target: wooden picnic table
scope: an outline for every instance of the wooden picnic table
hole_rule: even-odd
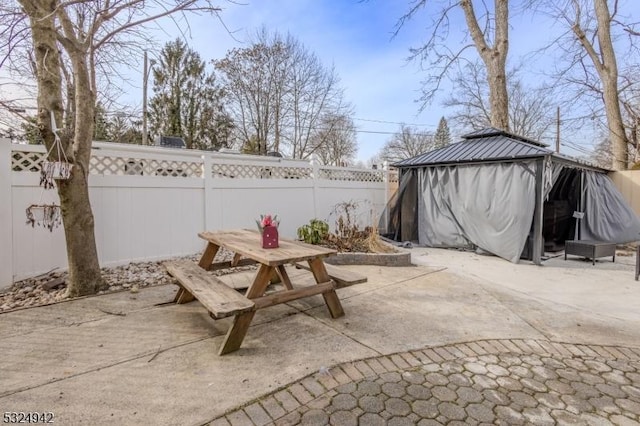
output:
[[[169,272],[177,278],[181,286],[174,301],[178,303],[185,303],[197,298],[208,310],[215,319],[233,315],[233,322],[218,353],[222,355],[239,349],[247,332],[256,310],[302,298],[322,294],[332,319],[343,316],[344,312],[336,291],[336,281],[329,276],[323,260],[327,256],[336,255],[336,250],[285,239],[279,239],[279,248],[264,249],[261,245],[261,235],[256,231],[239,229],[232,230],[198,233],[199,237],[207,241],[207,246],[199,262],[199,267],[192,262],[186,261],[164,263]],[[204,270],[210,271],[250,264],[259,264],[258,270],[244,297],[209,274],[204,274]],[[316,285],[295,288],[284,266],[295,262],[306,262],[315,279]],[[214,259],[221,247],[235,254],[230,261],[214,263]],[[265,294],[270,282],[281,282],[285,289]],[[367,277],[361,277],[351,283],[365,282]]]

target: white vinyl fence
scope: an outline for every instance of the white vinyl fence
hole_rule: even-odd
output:
[[[362,226],[376,223],[398,178],[393,171],[321,166],[304,161],[265,157],[95,142],[92,154],[89,183],[100,264],[105,266],[191,254],[203,249],[204,243],[196,236],[199,231],[235,228],[253,228],[260,214],[277,214],[281,220],[280,233],[285,238],[295,238],[296,229],[313,218],[327,220],[331,225],[335,220],[334,207],[340,203],[354,201],[358,206],[357,218]],[[7,139],[0,139],[0,289],[9,286],[12,282],[56,268],[65,269],[67,265],[64,233],[61,227],[52,231],[37,226],[33,228],[26,224],[25,210],[29,205],[58,202],[56,189],[44,191],[39,185],[39,165],[45,154],[44,146],[12,144]]]

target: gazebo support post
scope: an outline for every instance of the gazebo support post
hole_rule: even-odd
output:
[[[533,247],[532,259],[533,263],[539,266],[542,264],[543,234],[543,215],[544,189],[543,180],[545,163],[544,158],[541,158],[536,161],[535,188],[535,208],[534,212]]]

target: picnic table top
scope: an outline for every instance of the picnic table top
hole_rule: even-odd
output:
[[[322,258],[337,254],[336,250],[328,248],[280,238],[278,248],[263,249],[261,243],[261,237],[258,231],[243,229],[235,229],[233,230],[209,231],[198,233],[199,237],[211,243],[224,248],[235,253],[269,266],[276,266],[294,262]]]

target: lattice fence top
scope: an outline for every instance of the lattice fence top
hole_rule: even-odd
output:
[[[90,173],[97,175],[130,175],[153,176],[188,177],[202,177],[202,163],[198,162],[193,162],[165,160],[103,156],[92,156],[90,162]]]
[[[35,152],[17,151],[13,151],[11,156],[12,160],[12,171],[19,172],[40,172],[40,165],[44,158],[46,154],[43,152]]]
[[[231,178],[242,179],[312,179],[312,169],[309,167],[294,167],[240,164],[213,164],[212,169],[212,174],[213,178],[231,179]]]
[[[323,179],[341,181],[371,182],[384,182],[384,171],[368,170],[350,170],[336,169],[320,168],[319,173],[319,177]]]
[[[322,166],[316,168],[318,174],[314,177],[314,167],[310,166],[306,167],[298,161],[296,165],[287,166],[282,163],[266,164],[249,164],[241,162],[233,163],[226,161],[219,163],[214,160],[211,171],[211,177],[218,179],[309,179],[316,178],[335,181],[366,182],[384,182],[385,170],[370,170],[346,169]],[[90,173],[94,175],[136,176],[159,176],[203,178],[203,162],[195,158],[190,162],[188,157],[184,161],[167,159],[141,158],[134,158],[123,155],[94,155],[90,159]],[[17,150],[12,152],[12,171],[17,172],[39,172],[41,163],[45,158],[46,153],[29,150],[21,151]],[[398,174],[394,170],[388,173],[389,182],[394,183],[398,182]]]
[[[202,177],[202,163],[196,162],[121,157],[111,156],[97,156],[93,155],[90,161],[90,173],[94,175],[113,175],[124,176],[129,175],[152,176],[191,177]],[[45,158],[45,152],[16,151],[12,151],[12,170],[16,172],[39,172],[41,163]]]

